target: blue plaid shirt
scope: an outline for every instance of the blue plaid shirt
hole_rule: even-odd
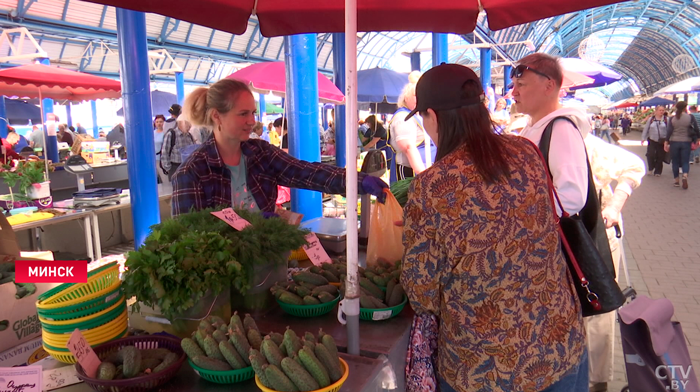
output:
[[[260,139],[254,139],[241,143],[241,149],[247,160],[247,185],[261,211],[275,212],[278,185],[289,187],[320,191],[330,194],[344,194],[346,190],[346,173],[344,168],[298,160],[279,149]],[[231,186],[231,174],[220,155],[213,136],[198,149],[178,168],[173,177],[172,216],[198,210],[220,206],[230,207],[232,203]],[[358,190],[363,193],[361,183],[366,174],[358,173]]]

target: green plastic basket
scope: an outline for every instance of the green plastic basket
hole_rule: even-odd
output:
[[[360,319],[370,321],[380,321],[392,318],[398,315],[402,311],[405,306],[407,302],[407,296],[404,295],[404,300],[400,304],[395,306],[381,309],[376,309],[360,308]]]
[[[100,316],[93,319],[81,322],[62,325],[54,325],[42,322],[41,321],[42,329],[51,333],[72,333],[76,328],[82,330],[93,329],[109,322],[120,316],[126,308],[126,301],[124,296],[120,296],[122,304],[117,306],[108,312]]]
[[[37,299],[39,301],[43,301],[61,292],[62,291],[70,288],[79,283],[64,283],[49,290],[41,294]],[[99,267],[93,270],[88,272],[88,279],[93,276],[117,264],[116,260],[115,262],[109,263]]]
[[[80,318],[103,311],[113,305],[122,296],[123,290],[121,285],[114,290],[92,300],[73,305],[52,309],[45,309],[37,308],[37,313],[44,318],[57,321],[61,321]]]
[[[54,351],[63,353],[64,352],[70,354],[69,348],[65,347],[58,347],[50,345],[45,342],[42,341],[43,346],[44,346],[49,349]],[[128,325],[123,331],[114,338],[109,340],[110,341],[111,341],[122,338],[127,336],[129,332],[129,330]],[[101,343],[97,344],[91,345],[91,347],[96,347],[104,343]]]
[[[255,374],[252,366],[247,367],[242,369],[225,371],[214,371],[201,368],[196,365],[189,359],[188,360],[189,364],[200,377],[208,381],[220,384],[233,384],[242,382],[253,378]]]
[[[282,302],[278,300],[277,301],[282,309],[287,313],[299,317],[316,317],[324,315],[332,311],[335,306],[340,300],[340,294],[333,301],[316,305],[295,305]]]

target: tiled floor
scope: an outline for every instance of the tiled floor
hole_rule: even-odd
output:
[[[694,173],[700,169],[700,165],[691,165],[688,191],[673,187],[670,165],[665,165],[662,177],[645,176],[642,184],[628,201],[623,211],[625,234],[624,244],[633,287],[641,294],[656,298],[666,297],[674,302],[676,319],[681,322],[687,338],[691,357],[695,365],[700,365],[700,212],[700,175]],[[619,332],[616,337],[614,381],[609,384],[609,392],[619,392],[627,383]],[[640,133],[634,132],[622,142],[624,148],[637,154],[646,161],[644,154],[647,148],[639,146]],[[104,255],[123,253],[133,249],[133,244],[125,244],[121,246],[103,250]],[[627,287],[624,274],[620,273],[620,286]]]

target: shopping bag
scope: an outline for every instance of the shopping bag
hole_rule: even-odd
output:
[[[374,204],[371,212],[369,234],[367,250],[367,267],[373,267],[381,261],[393,263],[398,260],[402,259],[404,251],[402,239],[403,233],[403,228],[395,225],[395,221],[403,221],[403,211],[398,202],[389,189],[385,189],[386,196],[386,200],[384,204],[378,202]]]

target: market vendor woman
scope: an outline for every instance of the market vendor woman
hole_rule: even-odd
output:
[[[268,212],[276,211],[277,185],[325,192],[331,194],[344,194],[346,190],[346,176],[344,168],[298,160],[279,149],[260,139],[248,139],[256,121],[255,117],[257,105],[250,90],[244,83],[231,79],[223,79],[208,88],[199,88],[191,93],[185,101],[184,113],[193,125],[212,127],[214,135],[191,155],[178,169],[173,177],[172,216],[187,212],[220,206],[230,206]],[[358,173],[358,189],[361,194],[372,194],[383,200],[384,196],[383,189],[389,187],[379,178]]]

